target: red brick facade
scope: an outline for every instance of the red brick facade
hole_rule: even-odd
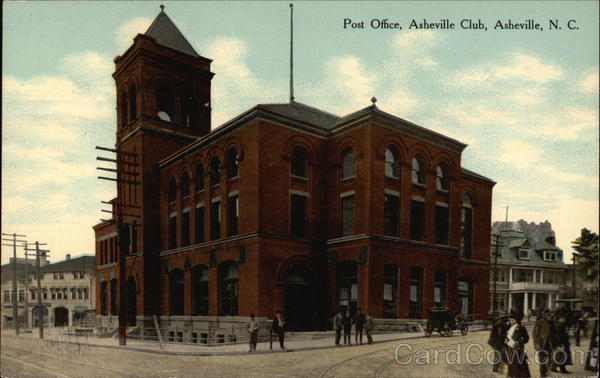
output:
[[[299,329],[322,329],[347,296],[352,304],[372,313],[376,317],[423,318],[434,303],[434,281],[439,273],[444,278],[436,293],[454,312],[460,312],[458,281],[472,293],[464,309],[480,319],[487,316],[489,304],[489,256],[492,188],[495,182],[461,168],[461,153],[466,145],[381,111],[374,105],[342,118],[296,103],[257,106],[210,132],[210,60],[168,48],[149,36],[137,35],[133,46],[115,60],[119,127],[116,135],[126,163],[120,166],[122,183],[118,184],[124,224],[136,220],[136,246],[128,248],[126,261],[129,283],[134,282],[136,315],[196,315],[200,296],[193,291],[201,287],[208,306],[200,315],[270,316],[280,308]],[[470,257],[461,253],[463,199],[466,192],[472,197],[472,240]],[[291,218],[293,195],[306,197],[307,232],[295,237]],[[117,261],[105,261],[101,243],[97,242],[98,310],[100,315],[100,279],[118,278]],[[423,241],[411,240],[411,205],[412,200],[424,204]],[[397,199],[396,235],[385,236],[385,193]],[[354,216],[352,234],[342,237],[342,196],[353,196],[353,207],[345,212]],[[447,207],[447,241],[436,245],[436,211],[436,207]],[[294,149],[299,147],[307,154],[306,177],[292,175]],[[397,153],[397,178],[386,174],[386,150],[393,147]],[[342,180],[343,156],[351,148],[354,154],[354,174]],[[116,230],[116,219],[94,226],[97,241]],[[417,156],[424,165],[424,184],[413,184],[413,160]],[[337,274],[344,262],[357,272],[346,288]],[[447,190],[437,189],[438,165],[446,165]],[[194,90],[193,118],[184,107],[186,87]],[[218,183],[213,185],[210,167],[215,157],[221,162]],[[160,98],[163,83],[173,92],[173,101]],[[203,240],[197,237],[198,211],[203,213]],[[169,122],[157,116],[159,105],[170,109]],[[212,238],[215,228],[216,202],[220,212],[219,237]],[[385,264],[393,265],[394,273],[385,277]],[[230,153],[235,148],[238,164],[231,164]],[[238,214],[237,228],[229,223],[234,213]],[[236,196],[240,204],[237,211],[230,209]],[[391,309],[384,315],[384,295]],[[189,194],[185,190],[185,174],[189,179]],[[207,272],[198,286],[199,271]],[[198,176],[197,166],[202,165],[204,175]],[[415,300],[411,314],[411,289]]]

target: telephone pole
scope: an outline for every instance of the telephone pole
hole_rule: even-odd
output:
[[[6,244],[4,243],[1,245],[13,247],[13,290],[12,294],[13,312],[13,326],[15,330],[15,334],[18,335],[19,334],[18,311],[17,270],[17,262],[16,253],[17,243],[26,243],[26,240],[17,240],[17,237],[26,237],[26,235],[22,235],[14,233],[12,234],[2,233],[2,235],[7,236],[12,236],[12,239],[1,238],[2,240],[12,242],[12,244]]]
[[[498,276],[497,269],[499,250],[500,245],[501,247],[500,238],[501,236],[498,234],[494,235],[495,243],[494,259],[493,272],[493,297],[492,295],[493,300],[492,307],[493,317],[497,319],[498,313],[498,301],[497,284]]]
[[[41,259],[42,256],[46,257],[51,250],[40,250],[39,247],[41,245],[46,245],[46,243],[39,243],[37,240],[35,243],[35,249],[26,249],[26,251],[35,251],[36,261],[37,291],[37,314],[39,330],[39,335],[40,339],[44,339],[44,309],[42,300],[41,277],[40,273]]]
[[[137,178],[138,174],[136,170],[137,165],[136,160],[137,154],[123,151],[118,140],[115,149],[96,146],[96,149],[108,152],[114,153],[116,158],[112,159],[97,156],[97,160],[107,162],[114,163],[116,169],[112,168],[97,167],[98,170],[116,173],[116,178],[102,176],[98,176],[99,179],[117,182],[117,195],[114,218],[116,218],[117,234],[118,276],[118,313],[119,335],[119,345],[126,345],[127,331],[127,312],[126,277],[126,257],[130,252],[132,244],[131,236],[136,224],[135,218],[130,222],[125,222],[125,216],[136,218],[137,216],[133,214],[125,212],[125,207],[134,208],[139,208],[139,206],[130,203],[131,199],[131,194],[126,201],[124,185],[135,186],[139,185]]]

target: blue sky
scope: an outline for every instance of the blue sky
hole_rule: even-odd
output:
[[[494,191],[493,220],[502,220],[509,205],[509,220],[551,221],[559,244],[570,256],[570,243],[584,226],[598,232],[598,2],[487,2],[311,2],[297,1],[294,10],[296,100],[342,115],[366,107],[374,95],[381,109],[469,144],[462,157],[463,166],[498,181]],[[47,242],[55,262],[67,254],[94,253],[93,226],[103,217],[100,201],[114,197],[114,185],[97,180],[94,146],[113,145],[116,122],[112,59],[128,47],[136,33],[143,33],[158,13],[160,2],[7,2],[3,3],[2,232],[27,234],[29,240]],[[258,103],[287,101],[289,73],[289,2],[164,2],[165,10],[200,54],[213,60],[213,126],[218,125]],[[544,31],[493,30],[497,20],[519,22],[532,19],[540,23]],[[458,26],[453,30],[407,30],[411,20],[437,22],[447,18]],[[375,17],[401,23],[403,30],[373,30],[367,25]],[[459,25],[462,19],[481,20],[489,30],[462,30]],[[343,29],[344,18],[365,22],[365,29]],[[563,30],[548,30],[548,19],[559,19]],[[577,30],[566,30],[568,20],[576,20]],[[2,264],[13,251],[2,247]]]

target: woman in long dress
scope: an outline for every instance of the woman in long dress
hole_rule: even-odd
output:
[[[507,377],[530,377],[525,346],[529,340],[529,336],[525,327],[521,324],[522,314],[515,311],[511,311],[510,316],[512,325],[508,331],[507,336],[507,345],[504,350],[504,357],[507,368]]]

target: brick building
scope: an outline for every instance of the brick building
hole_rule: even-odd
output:
[[[117,95],[117,141],[122,158],[115,209],[113,218],[95,226],[98,284],[97,315],[117,312],[118,259],[117,220],[130,225],[131,241],[126,249],[127,310],[131,322],[159,314],[162,324],[184,326],[186,320],[226,323],[240,321],[252,313],[267,318],[281,308],[291,329],[321,329],[340,306],[371,311],[376,318],[424,318],[435,301],[479,318],[487,316],[489,304],[489,256],[492,188],[495,182],[461,167],[461,153],[467,145],[379,110],[375,104],[342,117],[294,101],[278,104],[259,104],[218,127],[211,130],[211,60],[198,55],[163,10],[145,33],[137,35],[132,46],[114,60]]]

